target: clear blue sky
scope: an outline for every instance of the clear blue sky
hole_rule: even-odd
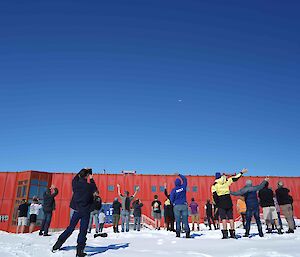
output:
[[[249,175],[284,175],[299,176],[300,155],[300,1],[294,1],[191,1],[68,1],[0,1],[0,137],[0,170],[14,170],[76,171],[85,166],[91,166],[97,171],[104,169],[113,172],[135,169],[140,173],[170,173],[179,171],[190,174],[208,174],[218,171],[235,171],[244,167],[249,168]]]

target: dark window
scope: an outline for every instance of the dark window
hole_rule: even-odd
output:
[[[17,190],[17,198],[23,197],[22,196],[22,188],[20,185]]]
[[[22,187],[22,197],[25,197],[26,195],[27,190],[27,186],[26,185]]]
[[[32,179],[31,181],[31,185],[38,185],[38,182],[40,182],[36,179]]]
[[[152,192],[156,192],[157,189],[156,186],[152,186],[151,189]]]
[[[30,187],[29,194],[29,198],[33,198],[34,196],[38,196],[38,186],[32,185]]]
[[[160,192],[164,192],[165,188],[164,186],[160,186]]]
[[[47,188],[45,187],[39,187],[38,197],[39,199],[43,199],[44,192],[45,192]]]
[[[198,187],[197,186],[193,186],[192,188],[192,192],[197,192],[198,191]]]
[[[189,186],[188,188],[187,186],[186,191],[189,192],[190,190]]]
[[[42,186],[43,186],[47,187],[48,183],[47,181],[39,181],[39,185]]]
[[[114,186],[112,185],[108,185],[108,191],[114,191]]]

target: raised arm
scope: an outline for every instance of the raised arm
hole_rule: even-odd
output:
[[[138,192],[139,188],[139,186],[137,186],[134,194],[133,197],[135,197]]]
[[[93,193],[97,191],[97,187],[95,182],[93,178],[93,176],[91,173],[89,176],[90,180],[90,184],[92,188],[92,191]]]
[[[167,183],[164,183],[164,193],[167,198],[170,199],[170,196],[167,191]]]
[[[248,170],[244,168],[243,170],[242,168],[242,171],[236,175],[229,178],[230,180],[231,178],[233,182],[235,182],[239,180],[242,176],[243,174],[248,172]]]
[[[182,186],[187,187],[187,179],[184,175],[180,174],[178,176],[182,179],[183,183]]]
[[[122,196],[120,190],[120,184],[117,184],[117,191],[119,196],[121,197]]]
[[[243,195],[248,192],[248,188],[245,187],[235,192],[230,191],[230,194],[235,196],[239,196]]]
[[[265,178],[260,185],[254,186],[251,188],[251,191],[258,191],[264,188],[264,187],[268,180],[268,178]]]

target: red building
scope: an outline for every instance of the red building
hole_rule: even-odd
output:
[[[22,198],[26,199],[30,202],[33,196],[37,196],[41,199],[46,188],[53,184],[58,188],[59,193],[56,199],[56,207],[51,224],[51,228],[56,229],[64,228],[68,225],[70,217],[70,211],[69,204],[72,194],[71,181],[75,173],[54,173],[35,171],[24,171],[22,172],[0,172],[0,213],[1,217],[0,230],[15,232],[17,221],[17,209]],[[136,186],[141,187],[137,197],[141,199],[144,204],[143,213],[148,216],[151,216],[151,203],[155,194],[157,194],[162,202],[165,201],[164,190],[164,184],[166,181],[169,192],[172,189],[176,175],[153,175],[131,174],[95,174],[94,178],[100,192],[103,202],[111,203],[117,195],[117,184],[121,184],[121,191],[127,190],[132,194]],[[203,220],[204,214],[204,207],[205,201],[211,197],[210,188],[214,180],[214,176],[187,176],[188,180],[188,190],[187,197],[189,201],[193,196],[200,206],[200,216]],[[276,190],[276,185],[279,180],[283,181],[286,187],[290,189],[294,200],[294,215],[300,217],[300,177],[270,177],[270,186]],[[236,190],[244,186],[246,179],[252,179],[254,184],[259,184],[264,177],[244,177],[232,185],[232,190]],[[42,212],[39,218],[42,219]],[[235,197],[232,198],[236,201]]]

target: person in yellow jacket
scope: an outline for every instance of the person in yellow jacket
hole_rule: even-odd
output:
[[[237,201],[237,206],[236,204],[237,210],[237,212],[241,215],[242,219],[243,228],[245,229],[246,221],[246,205],[244,196],[240,196],[238,200]]]
[[[216,180],[211,189],[213,194],[213,197],[216,203],[219,210],[220,217],[222,221],[223,227],[222,232],[223,236],[222,239],[227,239],[228,237],[227,222],[228,219],[230,223],[230,230],[229,228],[230,236],[231,238],[235,238],[234,222],[233,217],[233,205],[230,194],[230,186],[232,183],[237,181],[243,174],[247,172],[247,169],[243,169],[241,172],[234,176],[229,177],[228,179],[226,175],[218,176],[216,176]]]

